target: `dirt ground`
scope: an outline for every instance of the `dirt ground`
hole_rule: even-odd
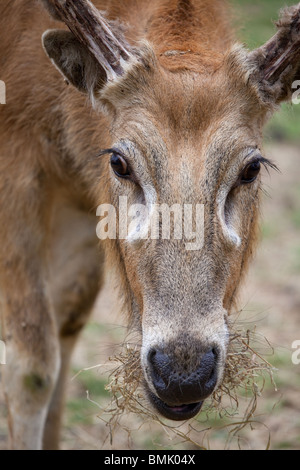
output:
[[[264,190],[262,216],[262,240],[242,293],[240,305],[243,311],[238,321],[247,329],[255,327],[261,346],[260,353],[277,369],[274,374],[277,390],[269,382],[260,398],[255,417],[256,423],[246,428],[238,442],[232,442],[232,448],[265,449],[268,445],[272,449],[300,449],[300,366],[292,363],[292,343],[300,338],[300,150],[300,146],[273,142],[272,146],[266,145],[265,150],[266,156],[271,159],[279,166],[281,173],[264,174]],[[90,322],[83,333],[74,354],[68,384],[67,401],[62,434],[62,449],[173,449],[196,448],[190,443],[185,443],[168,430],[155,423],[145,422],[135,415],[126,416],[120,426],[110,435],[110,430],[103,420],[110,417],[103,412],[103,408],[110,398],[104,388],[107,381],[102,366],[82,372],[73,380],[74,375],[81,369],[103,364],[114,352],[115,347],[124,339],[126,332],[118,313],[118,307],[110,281],[101,295]],[[198,432],[197,443],[212,449],[224,449],[226,444],[226,432],[222,429],[222,419],[203,422],[202,429],[213,427],[208,438],[205,433]],[[7,448],[6,412],[0,384],[0,449]],[[183,424],[180,429],[184,432],[189,424]],[[272,347],[266,347],[265,336]]]

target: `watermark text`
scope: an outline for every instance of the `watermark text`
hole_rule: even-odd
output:
[[[6,346],[4,342],[0,340],[0,364],[5,365],[6,363]]]
[[[295,350],[292,355],[292,363],[295,365],[299,365],[300,363],[300,340],[295,340],[292,344],[292,349],[296,349]]]
[[[186,250],[189,251],[201,250],[204,244],[204,204],[173,204],[171,207],[166,204],[152,204],[148,206],[145,204],[135,204],[129,205],[126,196],[120,196],[118,210],[112,204],[101,204],[97,209],[97,216],[101,219],[97,226],[96,230],[98,238],[102,240],[109,239],[122,239],[131,242],[150,239],[153,240],[184,240]]]
[[[292,95],[292,103],[295,105],[300,104],[300,80],[295,80],[292,85],[292,89],[295,90],[293,94]]]
[[[6,87],[5,82],[0,80],[0,104],[6,104]]]

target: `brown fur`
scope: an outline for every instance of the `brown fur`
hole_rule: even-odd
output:
[[[137,61],[128,64],[125,74],[117,80],[93,90],[96,112],[89,104],[85,96],[66,83],[47,58],[41,46],[41,35],[49,28],[63,29],[63,24],[50,18],[37,0],[3,0],[0,7],[0,50],[1,78],[7,85],[7,105],[1,106],[0,159],[1,228],[0,271],[3,334],[7,347],[8,364],[4,369],[12,448],[41,448],[43,437],[45,448],[57,448],[63,398],[63,386],[73,345],[101,286],[104,248],[109,263],[117,269],[130,320],[141,333],[146,343],[163,331],[170,353],[179,361],[182,356],[192,370],[199,362],[199,352],[214,345],[220,348],[219,377],[221,381],[227,346],[227,316],[233,308],[239,286],[253,252],[257,233],[260,182],[228,191],[243,168],[243,160],[247,147],[261,149],[262,126],[277,103],[262,99],[259,82],[251,79],[255,63],[241,47],[234,47],[225,2],[218,0],[159,0],[95,1],[96,8],[107,11],[108,18],[124,23],[128,40],[139,50]],[[118,204],[118,196],[125,195],[134,203],[140,196],[147,197],[146,183],[155,191],[158,203],[205,203],[205,250],[197,253],[185,251],[182,242],[158,240],[129,244],[123,240],[108,241],[97,248],[95,208],[100,203]],[[120,182],[112,174],[107,156],[95,158],[99,151],[121,143],[139,178],[139,186]],[[226,230],[226,223],[241,236],[240,246],[235,246]],[[151,389],[151,380],[145,367],[146,348],[141,351],[146,383]],[[226,201],[223,225],[218,212],[223,195]]]

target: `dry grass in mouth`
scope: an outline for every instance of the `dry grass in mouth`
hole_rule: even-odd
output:
[[[181,444],[185,443],[190,447],[201,449],[209,448],[209,433],[215,429],[210,423],[212,418],[217,417],[217,429],[222,430],[226,429],[227,437],[225,448],[230,448],[233,439],[239,441],[239,435],[247,425],[251,427],[258,422],[255,413],[258,400],[262,393],[267,377],[276,389],[273,378],[274,368],[252,346],[257,337],[255,329],[245,331],[232,325],[228,352],[223,381],[210,398],[205,401],[201,412],[198,417],[183,423],[173,423],[158,416],[150,406],[142,386],[143,375],[140,363],[139,349],[126,345],[120,353],[110,359],[116,366],[109,376],[109,382],[106,388],[111,396],[111,402],[98,416],[107,423],[109,430],[111,445],[113,442],[115,430],[121,427],[131,434],[130,426],[124,424],[129,413],[133,413],[138,417],[142,427],[146,423],[153,422],[160,425],[168,435],[169,445],[178,445],[178,437]],[[270,442],[269,432],[265,448],[269,448]],[[239,417],[241,401],[243,405],[242,415]],[[268,341],[264,338],[265,344],[270,348]]]

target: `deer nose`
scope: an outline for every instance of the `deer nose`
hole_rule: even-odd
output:
[[[173,406],[186,405],[202,401],[212,393],[217,383],[217,363],[218,355],[215,349],[212,348],[202,355],[199,366],[192,371],[186,370],[178,364],[178,358],[176,362],[172,359],[172,357],[161,351],[156,349],[151,349],[148,355],[148,362],[150,369],[152,383],[159,398],[167,404]]]

